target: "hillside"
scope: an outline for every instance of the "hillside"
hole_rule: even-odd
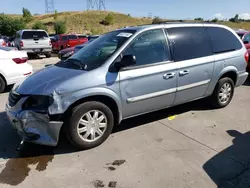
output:
[[[152,19],[142,18],[137,18],[131,17],[128,15],[112,12],[114,16],[114,24],[113,24],[109,26],[105,26],[99,23],[111,12],[103,11],[85,11],[83,12],[66,12],[58,13],[58,15],[57,20],[61,21],[65,21],[67,26],[67,33],[78,33],[95,34],[99,34],[113,30],[119,28],[126,26],[131,26],[143,24],[147,24],[152,23]],[[52,14],[46,14],[48,15],[43,15],[35,16],[35,20],[28,24],[29,28],[33,25],[35,21],[39,20],[41,21],[48,26],[50,34],[51,33],[53,33],[53,23],[55,22],[54,15]]]
[[[64,12],[58,13],[57,20],[65,21],[67,26],[67,33],[76,33],[95,34],[99,34],[113,30],[119,28],[126,26],[131,26],[144,24],[148,24],[152,23],[152,19],[131,17],[131,16],[120,13],[104,11],[85,11],[81,12]],[[39,20],[45,24],[48,28],[50,33],[54,33],[53,26],[55,20],[53,14],[49,14],[45,15],[41,15],[33,16],[36,18],[32,22],[27,25],[30,29],[34,23]],[[243,29],[250,30],[250,22],[244,22],[236,23],[225,21],[223,22],[218,22],[219,24],[223,24],[228,26],[232,28],[239,29],[239,28]],[[110,13],[112,13],[114,17],[114,24],[109,26],[105,26],[99,23]],[[21,15],[10,15],[13,17],[21,17]]]

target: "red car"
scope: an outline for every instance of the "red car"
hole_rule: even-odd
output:
[[[240,30],[236,31],[236,32],[240,38],[241,38],[244,43],[247,50],[249,54],[250,57],[250,31]],[[250,71],[250,58],[249,60],[248,66],[247,69],[249,73]]]
[[[56,35],[52,41],[51,40],[52,44],[53,51],[57,51],[57,52],[66,48],[68,48],[73,47],[77,45],[82,44],[88,41],[88,40],[87,36],[72,34],[66,35],[68,34],[62,34],[60,35]]]

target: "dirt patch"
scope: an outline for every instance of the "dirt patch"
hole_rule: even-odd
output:
[[[110,183],[109,181],[108,187],[112,188],[116,188],[117,182],[115,181],[111,181]]]
[[[110,164],[114,166],[119,166],[125,163],[127,161],[125,160],[116,160],[112,163]]]
[[[107,170],[114,171],[117,169],[115,167],[111,166],[107,168],[109,169]]]
[[[17,156],[8,160],[0,174],[0,184],[6,184],[11,185],[13,186],[18,185],[21,183],[28,177],[31,170],[30,166],[35,165],[36,165],[36,170],[40,172],[46,170],[47,167],[49,162],[53,162],[52,161],[54,157],[54,154],[51,148],[40,146],[26,144],[28,145],[21,152],[17,153]]]
[[[44,171],[47,167],[49,161],[50,162],[53,160],[54,156],[38,156],[40,157],[24,158],[20,158],[12,159],[8,160],[4,168],[0,174],[0,183],[5,184],[14,185],[12,186],[17,185],[23,182],[28,176],[31,169],[29,166],[29,165],[33,165],[37,164],[36,169],[36,170],[40,171]]]
[[[104,187],[106,186],[102,183],[104,182],[100,180],[97,180],[93,181],[93,184],[95,188],[99,188]]]
[[[164,140],[162,138],[158,138],[157,137],[156,142],[162,142]]]

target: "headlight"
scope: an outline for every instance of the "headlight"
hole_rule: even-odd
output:
[[[68,52],[65,54],[61,56],[65,58],[72,56],[74,53],[74,51],[70,51],[72,52]]]
[[[48,108],[53,102],[53,98],[49,96],[35,95],[31,95],[33,96],[29,96],[24,103],[22,107],[23,110],[32,110],[36,112],[45,113],[47,113],[48,109]]]

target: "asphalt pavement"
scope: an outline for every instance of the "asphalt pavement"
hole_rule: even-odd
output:
[[[84,151],[77,151],[72,148],[62,134],[58,148],[53,148],[35,145],[27,144],[22,153],[15,151],[21,141],[8,122],[4,109],[8,96],[7,92],[0,95],[0,188],[12,187],[29,188],[51,187],[60,188],[91,188],[104,187],[127,188],[211,188],[219,187],[228,188],[234,187],[243,188],[250,187],[250,173],[249,169],[250,155],[250,112],[250,80],[244,85],[236,89],[234,98],[229,106],[223,109],[216,110],[210,108],[206,100],[200,100],[183,105],[137,117],[125,121],[115,128],[109,139],[99,147]],[[59,60],[55,58],[49,58],[30,60],[36,71],[48,64],[54,63]]]

